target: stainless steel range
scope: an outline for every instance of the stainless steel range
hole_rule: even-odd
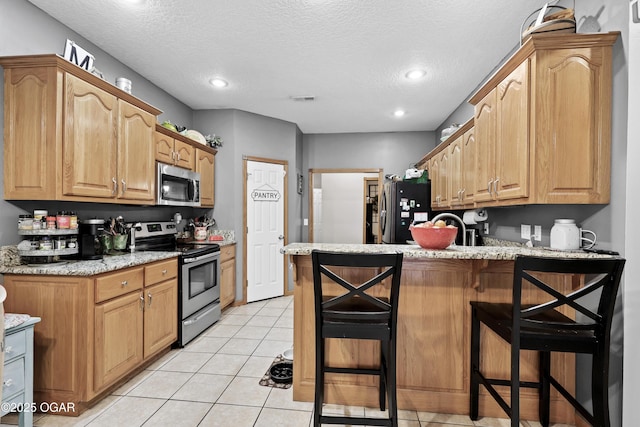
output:
[[[132,228],[132,245],[136,251],[177,251],[181,253],[179,258],[178,335],[178,346],[182,347],[200,334],[220,319],[221,312],[219,300],[220,296],[220,245],[199,243],[176,245],[176,224],[172,222],[146,222],[134,224]]]

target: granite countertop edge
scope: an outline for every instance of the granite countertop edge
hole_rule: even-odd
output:
[[[22,264],[13,266],[0,266],[0,274],[43,275],[74,276],[89,276],[145,264],[161,260],[178,257],[180,253],[172,251],[159,251],[157,252],[143,252],[109,256],[99,260],[74,260],[66,263],[49,265],[43,264],[35,266]]]
[[[518,256],[532,256],[556,258],[612,258],[612,256],[585,252],[580,250],[572,251],[561,251],[543,247],[511,246],[458,246],[454,245],[442,250],[434,250],[424,249],[417,245],[371,244],[334,244],[312,243],[293,243],[284,247],[280,252],[286,255],[310,255],[313,250],[319,250],[346,253],[387,253],[402,252],[405,259],[437,259],[486,260],[514,260]]]

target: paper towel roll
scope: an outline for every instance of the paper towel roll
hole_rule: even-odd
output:
[[[477,209],[475,210],[468,210],[463,213],[463,222],[468,225],[478,224],[478,222],[487,221],[488,217],[486,210],[482,209]]]

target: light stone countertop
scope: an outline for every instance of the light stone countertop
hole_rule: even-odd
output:
[[[160,251],[158,252],[140,252],[128,254],[107,256],[99,260],[72,260],[65,263],[48,265],[44,264],[31,266],[31,265],[0,266],[0,274],[48,275],[73,276],[90,276],[98,274],[149,263],[160,260],[167,259],[179,256],[179,252],[167,251],[168,252]]]
[[[334,244],[312,243],[291,243],[283,248],[281,252],[286,255],[310,255],[313,249],[343,253],[386,253],[403,252],[404,258],[457,259],[514,260],[518,255],[558,258],[612,258],[612,256],[585,252],[580,250],[572,251],[562,251],[541,247],[513,246],[459,246],[453,245],[443,250],[432,250],[424,249],[417,245],[371,244]]]

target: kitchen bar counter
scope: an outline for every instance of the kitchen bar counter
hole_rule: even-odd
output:
[[[292,243],[281,250],[288,255],[293,270],[294,290],[294,353],[293,398],[300,401],[314,401],[314,368],[315,364],[313,272],[310,253],[314,249],[341,252],[379,252],[400,251],[404,253],[400,292],[398,323],[398,408],[402,409],[451,414],[468,414],[469,400],[470,301],[507,302],[511,300],[513,261],[517,255],[593,258],[610,257],[581,251],[567,252],[519,246],[451,247],[445,250],[426,250],[414,245],[357,245]],[[358,406],[378,407],[376,378],[329,374],[325,388],[325,402]],[[330,340],[327,344],[327,363],[336,366],[375,366],[379,353],[376,342],[351,340]],[[508,346],[498,338],[483,329],[482,337],[484,353],[480,360],[484,371],[506,378],[510,363]],[[552,370],[572,392],[575,382],[575,360],[573,355],[563,354],[552,357]],[[574,425],[576,412],[558,393],[551,392],[551,421]],[[538,420],[538,397],[535,390],[521,390],[521,408],[523,419]],[[538,362],[535,354],[524,352],[521,364],[522,380],[536,380]],[[505,417],[493,399],[481,387],[480,416]],[[562,278],[549,278],[556,288],[564,291],[581,286],[582,277]],[[338,274],[346,274],[345,279],[360,283],[369,273],[362,269],[348,273],[342,269]],[[537,301],[535,293],[529,293],[525,303]]]
[[[109,255],[99,260],[72,260],[65,263],[55,264],[25,265],[0,266],[0,274],[39,275],[72,276],[92,276],[98,274],[117,270],[138,265],[150,263],[155,261],[177,257],[180,252],[166,251],[152,252],[137,252],[120,255]]]

